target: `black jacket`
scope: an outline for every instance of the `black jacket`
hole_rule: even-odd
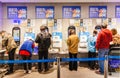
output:
[[[51,42],[51,34],[49,33],[46,37],[42,37],[44,36],[40,33],[38,34],[37,35],[37,36],[35,40],[36,43],[38,43],[38,50],[40,51],[44,50],[48,50],[49,46],[50,48]]]

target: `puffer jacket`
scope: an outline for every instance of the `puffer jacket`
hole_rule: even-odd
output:
[[[17,48],[17,46],[15,42],[13,37],[12,36],[8,36],[8,42],[6,48],[9,53],[13,48]]]

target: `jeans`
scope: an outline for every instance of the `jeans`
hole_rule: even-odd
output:
[[[109,49],[99,49],[98,52],[98,57],[100,58],[104,58],[106,54],[107,55],[108,55]],[[104,73],[104,61],[98,61],[99,66],[101,74],[102,73]]]
[[[69,70],[77,70],[78,64],[77,66],[77,61],[70,61],[69,64]],[[73,54],[69,52],[69,58],[77,58],[77,54]]]

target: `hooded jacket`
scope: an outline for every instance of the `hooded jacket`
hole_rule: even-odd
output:
[[[33,50],[34,46],[34,42],[31,40],[26,40],[22,45],[20,48],[20,50],[19,54],[21,55],[30,55],[31,57]],[[28,54],[28,53],[29,53],[30,54]]]
[[[102,29],[99,33],[97,38],[96,45],[96,49],[109,49],[110,43],[112,40],[112,32],[108,29]]]

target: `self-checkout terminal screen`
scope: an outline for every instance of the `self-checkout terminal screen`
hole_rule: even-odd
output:
[[[30,32],[24,34],[24,41],[28,39],[36,40],[35,39],[35,33],[28,33]]]
[[[13,30],[14,34],[13,32],[13,35],[15,41],[20,41],[20,37],[19,30]]]

